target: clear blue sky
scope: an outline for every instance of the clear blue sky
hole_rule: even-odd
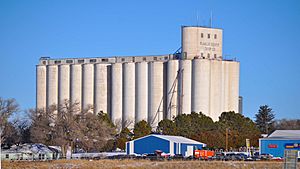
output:
[[[50,56],[54,58],[63,57],[81,57],[127,55],[167,54],[175,52],[180,46],[181,37],[180,32],[181,25],[196,25],[198,12],[199,25],[208,25],[211,10],[213,12],[214,20],[213,25],[224,29],[224,55],[231,58],[236,57],[241,63],[240,93],[244,98],[244,114],[252,119],[260,106],[266,104],[272,107],[276,114],[276,118],[300,118],[300,25],[300,0],[279,0],[219,1],[209,0],[203,1],[199,0],[189,1],[160,0],[144,1],[100,1],[84,0],[80,1],[70,0],[28,0],[24,1],[6,0],[0,0],[0,7],[0,97],[17,99],[23,109],[35,107],[35,67],[40,56]]]

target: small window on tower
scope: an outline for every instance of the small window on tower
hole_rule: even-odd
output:
[[[157,59],[157,57],[152,58],[156,61]]]
[[[95,63],[96,61],[96,59],[90,59],[90,63]]]
[[[210,58],[210,54],[208,52],[207,57]]]
[[[125,58],[122,58],[121,61],[125,61]]]
[[[217,56],[218,55],[214,54],[214,58],[217,58]]]
[[[217,39],[217,34],[215,34],[214,37],[214,39]]]
[[[204,54],[202,52],[201,55],[202,59],[204,56]]]
[[[143,57],[143,61],[146,61],[146,57]]]
[[[203,38],[203,33],[201,33],[201,38]]]
[[[54,64],[60,64],[62,62],[59,60],[54,62],[56,63]]]
[[[66,60],[66,63],[73,63],[73,60]]]
[[[208,34],[208,39],[210,39],[210,34]]]

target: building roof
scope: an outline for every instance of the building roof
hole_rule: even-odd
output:
[[[7,150],[3,150],[3,152],[8,153],[32,153],[36,154],[41,153],[53,153],[53,151],[51,150],[46,146],[45,145],[36,143],[37,144],[24,144],[17,146],[18,145],[13,145],[11,148]]]
[[[268,138],[280,138],[295,139],[300,139],[300,130],[278,130],[274,131],[270,136],[269,134]]]
[[[177,143],[193,144],[202,144],[204,148],[207,145],[204,143],[199,142],[191,139],[180,136],[163,135],[155,134],[151,134],[146,136],[133,140],[134,141],[144,138],[151,136],[157,137],[165,140],[170,141]]]

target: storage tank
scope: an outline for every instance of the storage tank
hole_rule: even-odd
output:
[[[178,107],[177,103],[178,103],[177,97],[178,93],[177,94],[178,88],[178,60],[169,60],[167,63],[167,118],[171,120],[177,116],[177,111]]]
[[[99,113],[101,111],[105,113],[108,113],[108,104],[111,104],[109,103],[108,94],[108,76],[110,76],[108,73],[108,64],[103,64],[99,63],[101,64],[95,64],[95,90],[94,111],[95,113]]]
[[[178,90],[179,110],[179,114],[190,114],[191,112],[191,91],[192,85],[191,87],[192,81],[192,76],[191,78],[192,72],[192,67],[191,60],[180,60],[179,63],[180,74]]]
[[[210,93],[210,117],[215,121],[217,121],[222,112],[223,111],[221,106],[222,102],[221,103],[222,93],[222,61],[212,60],[211,61],[211,68]]]
[[[82,93],[82,65],[80,64],[72,64],[70,68],[70,77],[71,75],[70,82],[70,98],[71,104],[73,104],[77,103],[81,109]]]
[[[36,108],[38,109],[42,109],[46,108],[46,74],[47,76],[46,70],[46,66],[42,65],[37,65],[36,68]]]
[[[229,101],[228,103],[229,99],[229,65],[228,61],[222,61],[222,91],[221,104],[222,112],[226,112],[230,110],[229,109],[228,107],[229,105]]]
[[[111,69],[112,78],[111,81],[112,85],[111,90],[111,121],[120,128],[122,125],[122,64],[120,63],[113,63]]]
[[[63,64],[58,66],[58,104],[62,106],[64,106],[63,105],[65,101],[69,101],[70,93],[70,65],[66,64]]]
[[[148,111],[148,63],[146,62],[139,62],[137,63],[136,64],[135,74],[136,76],[136,82],[135,89],[136,87],[135,95],[136,93],[135,106],[135,119],[136,123],[143,120],[147,121]]]
[[[239,90],[239,62],[235,62],[231,61],[232,62],[228,62],[230,67],[229,68],[229,101],[229,105],[228,107],[229,111],[235,111],[236,113],[240,111],[238,110]]]
[[[163,63],[161,62],[149,62],[149,99],[148,110],[149,108],[148,115],[148,122],[154,130],[157,126],[159,121],[163,120]]]
[[[46,106],[48,107],[53,105],[57,106],[58,102],[58,69],[57,65],[48,65],[47,68],[47,101]]]
[[[134,128],[135,120],[135,64],[131,62],[127,62],[129,63],[123,63],[123,108],[123,118],[122,116],[123,122],[123,127],[127,127],[128,129],[132,129]]]
[[[192,105],[192,112],[196,112],[197,113],[201,112],[206,115],[210,116],[210,78],[210,60],[202,59],[194,59],[192,62]]]
[[[83,80],[82,87],[83,91],[82,92],[82,107],[83,109],[87,109],[91,108],[92,105],[93,107],[94,99],[94,65],[92,64],[83,64],[83,68],[82,79]],[[91,112],[92,112],[92,110],[88,111]]]

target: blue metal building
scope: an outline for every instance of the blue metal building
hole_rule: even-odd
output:
[[[160,135],[155,134],[151,134],[128,142],[126,142],[126,153],[129,154],[146,154],[153,153],[157,150],[160,150],[165,153],[172,154],[181,154],[184,156],[188,156],[193,155],[193,151],[197,149],[201,149],[206,146],[206,144],[180,136]]]
[[[270,135],[266,138],[263,138],[259,139],[259,142],[260,154],[271,154],[275,157],[284,157],[284,151],[285,149],[294,150],[298,150],[298,159],[300,156],[300,130],[276,130]]]

